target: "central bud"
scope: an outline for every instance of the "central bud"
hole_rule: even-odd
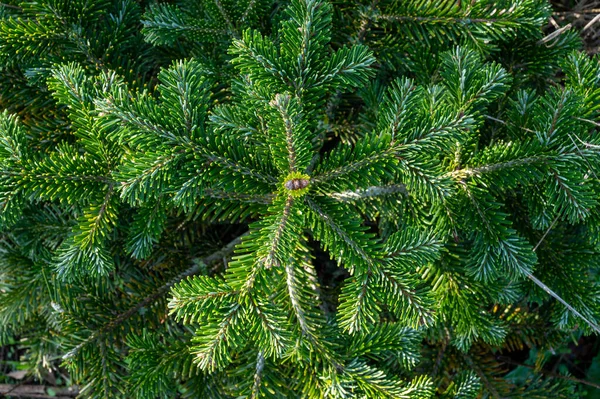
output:
[[[309,180],[305,179],[291,179],[293,180],[289,180],[284,183],[284,187],[289,190],[299,190],[305,188],[309,185]]]
[[[297,172],[291,172],[285,179],[283,183],[283,188],[289,191],[294,197],[298,197],[304,195],[308,191],[308,187],[310,184],[310,176]]]

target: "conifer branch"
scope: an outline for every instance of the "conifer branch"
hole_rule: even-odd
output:
[[[188,141],[174,134],[166,128],[155,123],[139,115],[132,111],[117,104],[113,96],[109,94],[103,102],[98,102],[96,105],[98,110],[107,114],[111,114],[117,117],[123,125],[130,124],[143,131],[152,133],[161,138],[167,139],[168,141],[177,143],[186,144]]]
[[[225,21],[228,27],[228,29],[232,36],[236,38],[237,39],[239,39],[239,33],[237,29],[233,24],[227,13],[224,9],[222,4],[220,0],[213,0],[214,3],[217,7],[221,15]]]
[[[539,163],[544,164],[553,159],[553,157],[546,155],[538,155],[540,156],[525,157],[525,158],[510,160],[510,161],[488,164],[482,166],[460,169],[450,172],[447,175],[457,179],[461,179],[465,177],[478,176],[490,172],[494,172],[526,165],[535,164]]]
[[[227,312],[225,316],[220,322],[215,331],[205,331],[211,334],[208,340],[205,341],[201,347],[192,350],[191,353],[196,356],[194,360],[202,369],[213,371],[217,370],[221,365],[217,356],[220,355],[219,351],[223,351],[223,346],[227,340],[230,330],[233,326],[234,322],[240,318],[244,308],[236,302]]]
[[[257,0],[250,0],[240,19],[240,20],[242,23],[244,22],[255,5]]]
[[[359,25],[359,29],[356,35],[355,41],[358,43],[363,43],[368,30],[372,24],[376,19],[372,16],[368,15],[365,13],[361,13],[361,17]],[[375,12],[377,6],[380,0],[372,0],[368,10],[372,13]]]
[[[225,157],[210,151],[202,150],[201,149],[201,153],[204,158],[211,162],[213,162],[221,167],[241,174],[242,175],[251,177],[257,180],[265,183],[274,185],[279,181],[273,176],[261,173],[253,169],[235,162]]]
[[[272,204],[275,198],[275,194],[250,194],[230,192],[222,190],[210,188],[202,190],[202,194],[207,197],[214,199],[222,199],[233,200],[248,203],[268,204]]]
[[[278,64],[276,60],[270,59],[277,56],[274,46],[270,42],[268,49],[270,52],[266,54],[265,44],[261,43],[264,47],[259,47],[254,41],[262,39],[258,34],[252,35],[251,32],[245,40],[234,40],[233,44],[236,51],[239,53],[244,55],[258,63],[263,69],[265,71],[276,77],[289,87],[295,87],[296,83],[290,78],[285,70]]]
[[[274,355],[278,357],[282,355],[289,344],[289,340],[284,327],[282,327],[282,314],[278,314],[279,310],[274,308],[271,304],[258,298],[252,293],[246,292],[242,292],[239,303],[245,300],[242,298],[248,298],[247,302],[251,307],[258,319],[260,328],[264,334],[259,341],[259,345],[267,356],[272,356]]]
[[[85,235],[88,237],[81,242],[81,246],[88,246],[96,242],[96,238],[98,235],[103,233],[102,228],[106,226],[103,223],[109,204],[114,193],[114,184],[109,184],[108,189],[101,203],[97,212],[93,217],[92,225],[86,227]]]
[[[561,297],[549,287],[534,276],[529,272],[526,271],[524,272],[529,279],[562,304],[570,311],[589,325],[596,333],[600,334],[600,327],[586,317]]]
[[[387,270],[383,268],[380,272],[383,280],[388,283],[393,290],[393,292],[404,299],[408,305],[409,312],[414,312],[417,316],[417,325],[422,326],[429,326],[433,320],[433,315],[429,309],[421,303],[421,299],[412,291],[408,289],[405,284],[403,284]]]
[[[312,331],[309,327],[307,321],[305,317],[305,313],[300,303],[300,294],[297,289],[298,282],[295,276],[294,264],[290,261],[285,263],[286,281],[288,290],[288,294],[292,305],[292,308],[300,326],[301,331],[307,336],[310,337],[312,336]]]
[[[374,265],[375,260],[368,255],[363,248],[348,235],[335,221],[332,217],[324,212],[314,201],[307,197],[305,201],[309,208],[315,212],[333,232],[335,232],[337,236],[357,254],[358,254],[367,265],[372,266]]]
[[[120,314],[113,319],[80,343],[63,356],[66,360],[76,355],[80,349],[102,337],[137,313],[140,309],[149,305],[155,302],[169,291],[175,284],[188,277],[199,273],[203,270],[200,265],[212,266],[219,262],[225,257],[229,256],[233,251],[236,245],[240,244],[243,235],[234,239],[220,250],[213,253],[205,257],[198,263],[194,265],[165,284],[159,287],[151,294],[147,296],[126,311]]]
[[[253,399],[259,399],[260,395],[260,389],[262,382],[262,376],[265,365],[265,359],[262,351],[259,351],[257,355],[256,365],[254,375],[254,379],[252,388],[252,392],[250,398]]]
[[[35,180],[56,182],[58,180],[62,180],[66,182],[85,182],[87,181],[103,183],[110,185],[110,184],[114,183],[114,180],[108,177],[99,175],[92,175],[68,174],[54,175],[47,173],[28,174],[28,171],[24,171],[20,172],[14,172],[10,175],[15,176],[20,176],[27,179]]]
[[[289,95],[285,95],[277,94],[274,100],[270,104],[277,109],[280,114],[283,121],[285,133],[285,142],[287,147],[289,168],[290,172],[297,172],[296,163],[296,149],[294,145],[295,137],[294,139],[293,123],[292,119],[288,112],[290,97]]]
[[[400,193],[404,196],[408,196],[409,192],[404,184],[390,184],[392,185],[380,186],[372,186],[365,189],[342,191],[344,192],[329,192],[325,194],[327,196],[343,202],[349,202],[392,195]]]
[[[186,149],[180,149],[169,154],[161,155],[153,159],[153,164],[148,168],[144,168],[141,172],[137,172],[135,177],[131,179],[124,178],[125,181],[121,181],[121,188],[123,195],[137,186],[142,186],[143,182],[154,177],[161,171],[169,168],[180,160],[182,155],[186,154]]]
[[[450,190],[447,184],[444,185],[443,179],[433,175],[428,174],[424,167],[415,163],[413,160],[398,156],[399,164],[406,170],[408,177],[414,177],[413,189],[417,187],[421,186],[425,192],[431,193],[435,199],[443,201],[450,195]]]
[[[493,398],[498,399],[502,399],[502,397],[496,388],[493,383],[484,372],[481,367],[473,361],[473,359],[466,353],[461,352],[460,355],[464,359],[466,364],[477,374],[487,390]]]
[[[47,0],[0,7],[0,108],[7,108],[0,118],[0,232],[0,298],[1,341],[11,340],[29,368],[46,369],[48,356],[60,351],[81,396],[95,398],[204,397],[350,397],[423,399],[437,396],[473,399],[482,394],[497,398],[514,389],[510,377],[498,372],[502,361],[489,356],[490,346],[508,352],[524,341],[531,350],[563,344],[567,327],[578,334],[600,333],[597,263],[599,137],[594,132],[600,94],[600,62],[577,51],[573,23],[538,40],[551,12],[546,0],[405,0],[285,0],[205,0],[173,4],[131,1]],[[517,397],[533,392],[542,399],[573,394],[577,380],[534,378],[519,382]],[[202,246],[242,223],[250,232],[200,260],[191,246]],[[543,304],[514,311],[523,298]],[[553,334],[537,334],[537,329],[550,326]],[[177,265],[176,278],[162,270]],[[418,366],[422,356],[433,374]],[[526,239],[542,235],[535,248]]]
[[[378,14],[375,17],[375,22],[379,21],[396,22],[414,22],[434,24],[457,25],[466,26],[472,24],[492,24],[502,21],[496,18],[474,18],[452,17],[422,16],[404,15],[382,14]]]
[[[356,160],[354,160],[334,169],[326,171],[311,178],[311,184],[322,184],[342,177],[350,173],[359,171],[362,169],[376,165],[378,163],[391,158],[395,153],[395,149],[387,149],[380,152],[375,152],[366,157]]]
[[[279,247],[285,231],[291,211],[295,201],[294,196],[289,195],[285,201],[285,203],[280,220],[277,222],[276,229],[269,238],[267,246],[269,249],[268,253],[263,262],[264,267],[268,269],[274,266],[281,266],[278,258]],[[283,262],[288,261],[284,259]]]

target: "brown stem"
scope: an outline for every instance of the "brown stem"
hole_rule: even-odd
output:
[[[14,9],[21,11],[22,11],[22,8],[18,6],[12,5],[10,4],[0,3],[0,7],[2,7]],[[2,392],[0,389],[0,393]]]
[[[79,393],[79,388],[75,386],[67,388],[48,387],[40,385],[22,385],[0,384],[0,393],[1,397],[13,397],[36,398],[68,399],[76,397]],[[55,395],[48,395],[48,389],[51,388]]]

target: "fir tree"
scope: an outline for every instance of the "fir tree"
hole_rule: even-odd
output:
[[[520,379],[506,372],[500,354],[527,347],[542,365],[545,351],[578,336],[600,333],[600,287],[598,283],[600,164],[600,60],[579,52],[575,33],[543,35],[550,8],[544,0],[473,1],[356,1],[333,4],[323,0],[259,1],[211,1],[150,4],[118,1],[95,2],[47,0],[0,5],[0,107],[0,229],[0,345],[18,339],[23,365],[39,377],[65,366],[84,398],[434,398],[579,398],[582,388],[567,379]]]

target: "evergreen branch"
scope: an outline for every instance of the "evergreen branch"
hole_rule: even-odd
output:
[[[568,136],[571,141],[577,150],[577,152],[584,161],[588,167],[589,168],[589,172],[593,175],[596,180],[600,180],[597,175],[594,166],[592,166],[587,158],[583,153],[578,144],[576,143],[571,134],[568,134]],[[576,134],[575,135],[581,143],[583,141],[582,140],[578,138]]]
[[[556,130],[558,122],[563,110],[565,107],[565,103],[568,97],[567,94],[567,90],[561,91],[561,96],[556,107],[554,107],[552,112],[552,116],[548,130],[544,132],[545,138],[548,142],[548,145],[552,141],[552,137]],[[538,136],[541,140],[542,138]]]
[[[408,39],[423,41],[429,46],[432,38],[438,43],[459,42],[461,37],[467,37],[475,44],[482,49],[490,46],[489,40],[499,40],[504,37],[514,37],[518,32],[530,37],[536,38],[536,30],[545,23],[546,7],[531,7],[532,3],[528,2],[512,3],[504,3],[500,6],[491,1],[472,2],[466,5],[460,2],[435,0],[420,1],[404,3],[390,2],[385,9],[372,11],[366,15],[374,25],[378,26],[382,24],[397,28]]]
[[[194,362],[198,364],[200,368],[207,370],[214,371],[222,365],[217,357],[220,351],[224,350],[222,345],[224,345],[228,339],[229,334],[229,329],[233,327],[235,321],[240,318],[244,308],[236,302],[227,312],[226,316],[220,322],[217,328],[212,331],[208,329],[200,330],[198,331],[210,336],[199,349],[193,350],[190,352],[196,355]],[[228,360],[229,354],[225,353]]]
[[[293,256],[296,249],[296,237],[302,234],[302,213],[291,209],[301,205],[293,196],[288,193],[286,197],[280,195],[269,209],[270,215],[261,221],[251,224],[249,236],[236,251],[236,255],[229,264],[227,281],[230,286],[239,291],[241,296],[249,295],[254,291],[257,278],[267,270],[273,267],[278,267],[288,262],[289,258]]]
[[[416,350],[414,345],[422,340],[422,333],[417,330],[403,326],[399,323],[386,322],[379,325],[377,329],[354,335],[351,338],[348,349],[348,354],[352,357],[356,358],[365,356],[371,359],[380,359],[384,358],[391,352],[396,353],[398,357],[402,358],[402,365],[408,368],[413,367],[419,362],[420,352]]]
[[[245,22],[245,21],[252,9],[256,3],[257,0],[250,0],[240,19],[241,23]]]
[[[386,258],[397,258],[401,261],[406,260],[414,261],[414,265],[421,265],[428,262],[433,262],[438,260],[443,245],[441,240],[433,234],[406,225],[402,230],[391,235],[388,239],[385,246]]]
[[[374,156],[370,158],[361,159],[349,164],[344,165],[311,178],[311,184],[318,184],[333,180],[349,173],[357,171],[377,162],[385,158],[380,154],[374,154]]]
[[[496,399],[500,399],[504,398],[502,397],[490,379],[485,373],[480,366],[476,364],[470,356],[466,353],[460,352],[460,356],[464,359],[466,364],[475,372],[483,383],[485,387],[492,397]]]
[[[266,357],[280,357],[290,345],[290,338],[285,324],[287,318],[285,313],[272,304],[265,300],[262,300],[252,293],[242,292],[238,303],[242,303],[244,296],[249,299],[244,302],[250,305],[259,322],[259,328],[255,329],[255,340]],[[248,323],[253,321],[249,318],[247,318]]]
[[[324,212],[313,200],[308,197],[304,200],[311,210],[315,212],[324,223],[347,245],[370,267],[374,266],[374,259],[366,253],[362,246],[349,236],[347,232],[342,229],[331,216]]]
[[[584,219],[590,214],[590,210],[596,206],[597,202],[593,197],[594,193],[587,187],[576,183],[573,179],[569,179],[564,175],[568,172],[563,169],[562,171],[555,168],[551,172],[551,179],[555,182],[556,186],[559,190],[559,193],[552,193],[552,199],[560,205],[559,209],[567,214],[568,219],[573,223]],[[562,198],[556,198],[561,192],[565,196]],[[566,203],[562,202],[564,199]]]
[[[96,101],[96,107],[99,112],[111,115],[116,118],[124,125],[129,124],[144,132],[152,133],[159,137],[174,143],[186,144],[188,140],[176,135],[166,128],[154,122],[150,119],[137,114],[136,112],[129,109],[127,105],[123,104],[117,104],[112,94],[109,95],[101,101]]]
[[[217,278],[206,276],[196,276],[193,278],[188,278],[179,282],[176,286],[174,286],[171,293],[172,297],[168,304],[169,311],[169,315],[174,315],[176,320],[182,321],[186,324],[198,323],[200,321],[206,321],[207,310],[218,308],[228,303],[239,294],[239,291],[234,290],[223,281]]]
[[[467,26],[471,24],[492,24],[498,22],[506,22],[495,18],[473,18],[451,17],[425,16],[397,15],[385,14],[376,14],[374,22],[382,21],[393,22],[415,22],[437,24]]]
[[[109,177],[98,175],[83,175],[79,174],[65,175],[52,175],[48,173],[40,174],[27,174],[28,171],[22,171],[20,172],[10,172],[4,173],[0,172],[2,174],[16,176],[21,176],[32,180],[47,181],[55,182],[59,180],[67,182],[95,182],[104,183],[109,185],[115,183],[115,181]]]
[[[363,43],[367,32],[370,27],[375,21],[373,17],[362,11],[361,16],[358,32],[356,33],[356,37],[355,42],[359,43]],[[374,12],[380,0],[372,0],[369,6],[369,11]]]
[[[240,244],[243,235],[233,240],[221,249],[205,257],[199,262],[165,284],[159,287],[151,294],[147,296],[126,311],[118,315],[68,352],[62,357],[65,359],[72,358],[85,346],[92,343],[117,327],[134,315],[141,309],[155,302],[168,292],[173,286],[187,277],[192,276],[201,272],[203,268],[201,265],[212,266],[216,264],[232,253],[236,245]]]
[[[379,163],[392,159],[396,151],[396,148],[389,148],[379,152],[374,152],[363,158],[353,160],[333,169],[325,170],[319,174],[311,178],[311,184],[323,184],[345,176],[351,173],[357,172],[366,168],[373,167]]]
[[[437,165],[418,164],[418,161],[403,157],[397,156],[398,161],[402,167],[400,170],[400,176],[403,178],[408,190],[409,190],[415,195],[427,196],[442,202],[446,200],[453,192],[452,181],[445,181],[445,176],[432,176],[431,173],[436,171]]]
[[[342,288],[342,292],[339,298],[341,303],[338,310],[340,317],[340,326],[351,334],[364,330],[368,324],[375,324],[377,315],[380,310],[378,298],[375,296],[376,292],[371,288],[376,286],[379,281],[372,267],[368,266],[366,271],[361,271],[355,272],[352,280]]]
[[[201,154],[205,159],[218,165],[224,168],[240,174],[246,176],[248,176],[262,182],[269,184],[274,185],[278,183],[278,179],[270,175],[263,174],[253,169],[235,162],[223,156],[217,154],[211,151],[201,149]]]
[[[191,31],[195,33],[202,34],[224,35],[229,35],[230,31],[229,30],[219,29],[207,27],[202,27],[196,26],[186,25],[184,26],[177,26],[176,29],[184,31]],[[146,22],[145,26],[157,27],[165,29],[172,29],[175,27],[171,24],[165,23],[161,23],[153,21],[152,23]]]
[[[342,319],[340,324],[343,328],[351,333],[359,331],[367,325],[376,321],[376,314],[379,309],[376,287],[381,273],[381,260],[374,248],[378,248],[378,244],[373,241],[369,235],[365,234],[362,228],[356,225],[345,215],[345,223],[340,219],[341,215],[337,214],[331,215],[327,213],[314,201],[307,196],[305,201],[313,216],[313,230],[316,238],[321,241],[337,260],[350,270],[354,276],[350,282],[342,288],[339,311]]]
[[[570,311],[584,321],[598,334],[600,334],[600,327],[586,317],[561,297],[549,287],[534,276],[529,271],[524,271],[524,274],[533,282],[539,287],[541,288],[551,296],[557,300],[562,304]]]
[[[408,399],[413,398],[414,391],[419,389],[419,387],[404,387],[403,384],[387,375],[382,371],[357,360],[353,360],[346,368],[344,372],[348,373],[357,384],[367,395],[367,397],[382,398],[389,398]]]
[[[23,152],[26,147],[26,135],[18,118],[14,115],[9,114],[7,109],[0,114],[0,149],[2,150],[0,153],[3,159],[11,158],[19,161],[23,156]]]
[[[375,58],[370,50],[366,46],[358,45],[351,47],[344,47],[336,51],[327,62],[325,70],[315,77],[313,84],[307,86],[306,89],[328,84],[336,86],[338,91],[344,91],[356,87],[364,86],[375,73],[375,71],[369,68],[375,63]]]
[[[392,143],[395,142],[401,124],[405,123],[407,118],[414,110],[411,103],[415,96],[415,92],[416,86],[412,80],[406,79],[398,79],[394,80],[388,89],[385,98],[378,116],[378,129],[382,131],[388,129],[391,136]]]
[[[206,19],[198,19],[193,16],[189,16],[178,7],[170,4],[160,3],[149,7],[141,22],[143,26],[142,32],[144,33],[146,40],[155,45],[172,45],[181,35],[191,40],[197,39],[209,41],[215,41],[230,36],[231,32]]]
[[[287,226],[291,211],[295,201],[294,196],[289,195],[286,200],[280,219],[277,223],[275,230],[269,238],[267,246],[269,249],[267,256],[261,261],[266,269],[270,268],[273,266],[280,266],[280,262],[277,258],[279,257],[279,247],[283,238],[284,231]],[[288,260],[284,259],[282,260],[285,262]]]
[[[294,85],[296,96],[300,98],[307,81],[311,76],[310,70],[314,63],[319,61],[323,52],[325,43],[329,41],[331,26],[331,7],[329,3],[318,0],[301,0],[291,5],[287,10],[290,20],[284,23],[282,31],[282,53],[293,63],[297,80]]]
[[[262,375],[265,364],[265,359],[262,351],[258,352],[255,370],[254,375],[254,379],[250,399],[259,399],[261,394],[260,393],[260,389],[262,382]]]
[[[160,83],[158,87],[161,102],[160,107],[169,113],[175,113],[174,117],[181,121],[187,138],[195,138],[205,134],[205,124],[208,110],[213,102],[211,90],[213,83],[207,76],[206,67],[198,62],[193,61],[181,61],[173,63],[170,68],[161,70],[158,76]]]
[[[233,200],[246,203],[272,204],[276,197],[275,194],[249,194],[233,192],[229,192],[222,190],[208,188],[203,190],[202,189],[202,194],[207,197],[214,199],[220,199]]]
[[[228,27],[229,32],[237,39],[239,39],[239,33],[237,29],[233,24],[231,20],[226,12],[223,7],[220,0],[213,0],[214,4],[218,7],[219,12],[225,21]]]
[[[310,49],[309,44],[310,38],[316,33],[312,31],[312,20],[314,9],[312,8],[321,6],[318,1],[304,0],[307,9],[306,11],[305,18],[301,25],[298,29],[301,34],[300,52],[297,56],[297,63],[300,74],[304,81],[305,77],[305,73],[306,65],[310,60],[308,53]],[[297,95],[300,88],[301,87],[296,87]]]
[[[212,113],[209,117],[210,121],[215,128],[215,130],[221,131],[225,129],[228,129],[245,137],[250,136],[255,136],[259,133],[259,129],[254,125],[253,120],[248,118],[245,114],[240,113],[238,108],[235,106],[222,104],[214,109]]]
[[[508,215],[501,211],[501,205],[496,202],[493,196],[484,190],[469,186],[467,183],[461,182],[461,185],[474,209],[478,221],[482,224],[476,223],[479,230],[473,248],[473,255],[471,261],[474,269],[471,273],[481,279],[489,281],[498,277],[498,266],[504,266],[509,275],[517,277],[531,272],[537,261],[537,257],[528,241],[519,236],[508,219]]]
[[[387,282],[393,290],[395,298],[392,299],[404,298],[408,306],[409,312],[415,314],[417,319],[415,324],[413,320],[409,325],[414,327],[423,326],[429,326],[433,321],[433,315],[431,309],[424,305],[422,300],[418,297],[414,291],[407,289],[406,285],[401,282],[388,270],[383,267],[380,271],[383,283]]]
[[[308,264],[306,259],[310,256],[305,247],[301,247],[298,253],[286,263],[285,272],[286,283],[293,314],[300,327],[302,338],[306,338],[309,342],[311,347],[310,350],[315,352],[322,359],[337,369],[342,369],[342,361],[337,354],[333,353],[323,340],[318,332],[320,323],[324,322],[320,315],[311,314],[311,309],[316,305],[308,300],[320,299],[320,289],[313,270],[308,270],[312,265]],[[325,315],[326,312],[321,305],[321,309]]]
[[[471,118],[459,113],[453,117],[446,117],[433,122],[439,123],[429,127],[424,131],[416,130],[410,137],[406,137],[402,144],[397,146],[399,151],[405,147],[409,149],[421,149],[425,145],[437,145],[442,149],[447,148],[447,144],[453,139],[457,139],[468,130],[472,122]]]
[[[509,161],[489,164],[476,167],[460,169],[447,173],[446,176],[449,176],[455,179],[461,179],[465,177],[478,176],[491,172],[496,172],[501,170],[513,168],[521,166],[539,163],[546,163],[556,158],[548,155],[541,155],[539,156],[534,156],[511,160]]]
[[[287,262],[285,266],[287,289],[288,287],[288,293],[296,319],[297,319],[301,329],[302,333],[308,337],[312,337],[313,333],[312,329],[308,325],[307,321],[305,317],[305,313],[300,302],[300,294],[297,289],[298,282],[295,276],[295,271],[294,269],[295,265],[291,262]]]
[[[304,172],[310,162],[310,158],[312,154],[308,130],[303,119],[304,115],[299,100],[287,94],[276,94],[274,99],[268,104],[277,111],[274,122],[269,126],[270,133],[269,138],[269,147],[275,161],[282,173]]]
[[[287,147],[289,168],[290,172],[296,172],[296,150],[294,147],[294,140],[293,123],[291,118],[287,110],[289,103],[290,99],[289,95],[287,96],[277,95],[274,101],[270,102],[272,106],[276,107],[280,114],[284,124],[285,136],[285,142]]]
[[[244,32],[242,40],[233,40],[230,52],[237,56],[232,62],[239,64],[239,68],[244,72],[261,77],[255,67],[256,64],[263,68],[261,72],[266,73],[265,80],[268,80],[267,76],[272,76],[278,79],[288,87],[296,87],[297,83],[288,75],[285,69],[278,60],[279,53],[271,41],[262,37],[259,32],[249,30]]]
[[[75,241],[83,248],[84,247],[90,248],[94,245],[99,245],[98,235],[106,235],[110,225],[116,224],[116,215],[112,213],[107,213],[108,208],[114,192],[114,184],[110,183],[108,189],[97,211],[94,206],[87,210],[84,214],[82,222],[78,227],[77,231],[79,234],[75,237]],[[108,217],[108,221],[104,219]]]
[[[399,193],[405,196],[409,195],[407,188],[404,184],[391,184],[393,185],[381,186],[372,186],[365,189],[343,191],[341,192],[329,192],[324,195],[328,196],[342,202],[349,202],[374,198],[397,194]]]
[[[148,151],[142,154],[136,154],[132,157],[125,156],[119,170],[114,176],[121,181],[120,187],[121,193],[121,198],[125,199],[132,204],[145,201],[149,198],[156,197],[164,192],[164,183],[170,179],[170,171],[176,168],[177,164],[190,155],[190,150],[186,148],[174,148],[172,151],[155,153]]]

